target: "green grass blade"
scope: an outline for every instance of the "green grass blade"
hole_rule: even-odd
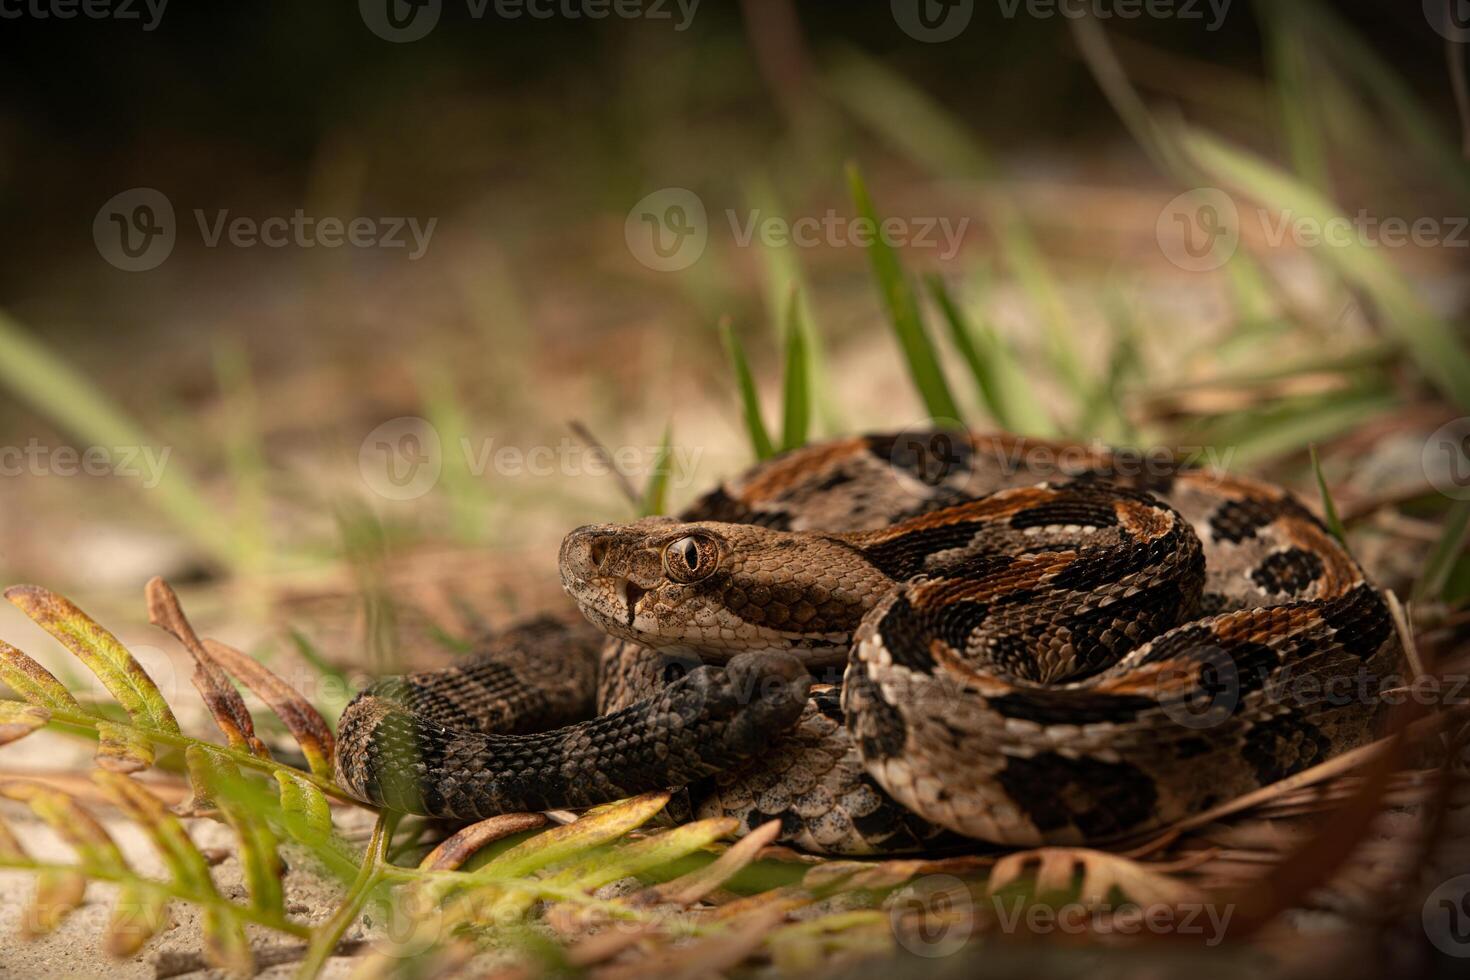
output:
[[[987,150],[962,121],[905,78],[861,54],[847,50],[834,59],[828,83],[833,98],[921,166],[946,178],[960,177],[991,182],[1001,174]],[[1048,353],[1064,382],[1081,390],[1085,377],[1078,352],[1074,348],[1075,327],[1041,249],[1015,202],[997,188],[987,199],[995,212],[994,223],[1000,228],[1005,260],[1030,299],[1047,333]]]
[[[759,234],[753,239],[761,260],[764,306],[769,323],[784,325],[788,301],[793,291],[801,291],[798,308],[808,362],[811,398],[814,413],[826,434],[835,435],[843,430],[842,415],[830,376],[826,353],[817,322],[807,296],[806,282],[798,258],[799,248],[771,246]],[[774,218],[784,214],[777,194],[769,179],[762,175],[746,181],[745,196],[751,212]]]
[[[111,449],[138,449],[157,445],[126,414],[58,356],[34,340],[19,324],[0,312],[0,383],[59,427],[89,445]],[[159,466],[156,486],[149,487],[148,499],[210,555],[233,567],[240,548],[226,522],[219,521],[218,509],[176,466],[165,465],[167,457]]]
[[[806,332],[802,319],[800,290],[793,289],[789,297],[784,320],[785,362],[784,368],[782,449],[787,450],[799,448],[807,442],[812,413],[811,368]]]
[[[1059,378],[1069,391],[1084,391],[1091,387],[1075,342],[1078,330],[1063,296],[1060,285],[1029,228],[1016,212],[1011,212],[1002,227],[1003,257],[1027,296],[1045,331],[1048,357]]]
[[[1015,357],[1003,341],[988,324],[977,323],[960,309],[939,274],[932,274],[925,279],[931,296],[949,329],[951,341],[969,367],[981,400],[998,426],[1007,431],[1025,435],[1052,436],[1058,432],[1018,367]]]
[[[1383,60],[1378,50],[1354,33],[1340,17],[1314,0],[1296,0],[1290,5],[1304,32],[1312,38],[1312,43],[1331,53],[1334,64],[1358,82],[1354,89],[1381,106],[1380,121],[1397,129],[1420,155],[1434,167],[1436,180],[1452,187],[1462,201],[1470,201],[1470,171],[1454,142],[1447,139],[1441,119],[1426,108],[1400,72]],[[1402,141],[1379,138],[1382,145],[1399,147]]]
[[[328,679],[345,687],[350,687],[351,681],[347,672],[330,663],[307,634],[296,628],[289,628],[288,633],[293,646],[301,658],[322,678]]]
[[[1167,130],[1161,126],[1128,77],[1109,41],[1101,20],[1094,17],[1071,18],[1068,25],[1078,49],[1098,85],[1120,119],[1139,145],[1161,171],[1189,183],[1185,164]]]
[[[763,422],[755,383],[742,347],[728,317],[720,319],[718,327],[723,345],[730,360],[741,399],[747,433],[757,460],[764,460],[774,455],[774,449],[769,435]]]
[[[1133,443],[1139,434],[1123,409],[1129,383],[1144,373],[1138,330],[1131,311],[1121,297],[1113,296],[1106,301],[1106,317],[1110,332],[1111,345],[1104,373],[1091,388],[1079,414],[1080,423],[1086,427],[1086,433],[1119,445]]]
[[[214,367],[227,424],[224,442],[225,462],[234,499],[235,527],[240,530],[235,537],[238,560],[248,570],[259,570],[268,564],[272,537],[268,513],[267,485],[268,471],[258,410],[258,400],[248,355],[241,345],[231,342],[221,342],[215,348]]]
[[[986,148],[975,136],[973,128],[943,107],[908,78],[854,48],[842,48],[831,58],[825,86],[834,100],[912,160],[935,172],[981,179],[996,177],[999,171]]]
[[[905,276],[897,255],[880,236],[873,236],[867,248],[892,326],[905,357],[911,378],[932,419],[939,424],[960,425],[962,417],[942,372],[936,351],[924,329],[919,303]],[[859,216],[876,228],[882,225],[866,185],[856,165],[848,164],[848,179],[851,193]]]
[[[423,367],[418,373],[419,386],[426,420],[440,438],[442,467],[439,485],[448,496],[454,533],[459,540],[475,543],[484,541],[488,535],[485,483],[471,469],[471,453],[460,450],[471,443],[469,416],[456,389],[452,373],[442,365]]]
[[[658,450],[643,493],[639,517],[664,515],[667,511],[667,489],[671,472],[672,444],[672,422],[666,424]]]
[[[1340,518],[1326,480],[1323,474],[1316,445],[1309,445],[1310,459],[1322,502],[1326,526],[1335,539],[1346,547],[1346,533]]]
[[[1325,235],[1320,246],[1322,257],[1347,281],[1371,296],[1386,329],[1396,332],[1420,370],[1443,392],[1463,409],[1470,409],[1470,355],[1450,325],[1435,315],[1420,299],[1398,271],[1376,249],[1349,236],[1345,242],[1333,243]],[[1319,228],[1348,221],[1328,199],[1280,169],[1201,130],[1186,127],[1180,140],[1190,155],[1213,179],[1237,188],[1275,214],[1314,220]]]
[[[1470,501],[1456,501],[1448,512],[1442,533],[1433,550],[1415,586],[1413,595],[1416,600],[1427,600],[1444,598],[1454,572],[1461,559],[1470,536]]]
[[[1338,392],[1328,396],[1293,399],[1262,409],[1238,412],[1212,419],[1199,426],[1192,426],[1165,439],[1167,443],[1180,446],[1193,444],[1212,447],[1230,457],[1223,461],[1231,467],[1242,467],[1300,452],[1303,447],[1314,442],[1326,442],[1373,418],[1402,405],[1395,392],[1367,389]]]
[[[1300,179],[1320,191],[1329,191],[1331,186],[1324,138],[1319,124],[1318,87],[1314,79],[1305,36],[1294,13],[1294,4],[1265,3],[1255,5],[1266,36],[1281,123],[1293,167]]]

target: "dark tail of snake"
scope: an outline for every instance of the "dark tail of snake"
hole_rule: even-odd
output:
[[[405,705],[402,682],[383,682],[361,693],[345,711],[339,727],[338,781],[356,797],[393,810],[444,818],[479,819],[506,812],[590,806],[642,793],[681,786],[748,761],[768,745],[773,735],[794,725],[803,711],[811,679],[795,659],[747,653],[721,667],[701,666],[649,698],[612,714],[537,734],[492,734],[445,726],[443,704],[432,717]]]

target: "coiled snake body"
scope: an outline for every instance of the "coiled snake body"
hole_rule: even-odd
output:
[[[1013,438],[937,431],[863,437],[810,446],[764,463],[703,497],[679,517],[581,528],[566,537],[559,558],[565,588],[597,631],[545,619],[504,632],[463,665],[375,683],[349,706],[339,726],[338,779],[365,801],[411,812],[472,820],[504,811],[590,805],[660,788],[688,787],[700,816],[734,814],[747,829],[779,818],[783,839],[812,851],[855,854],[922,849],[958,835],[1000,844],[1096,843],[1149,831],[1305,769],[1375,736],[1382,683],[1398,667],[1399,647],[1384,598],[1323,526],[1282,488],[1147,456]]]

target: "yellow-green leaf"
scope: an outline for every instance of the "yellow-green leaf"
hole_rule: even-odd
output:
[[[26,702],[46,708],[83,713],[81,706],[58,679],[31,657],[7,643],[0,641],[0,679]]]
[[[0,783],[0,795],[25,804],[75,851],[83,867],[115,874],[126,873],[129,869],[120,850],[102,825],[70,795],[38,783],[18,780]]]
[[[20,585],[5,590],[5,597],[59,641],[95,674],[136,724],[174,734],[181,734],[179,725],[162,694],[143,668],[114,635],[102,627],[64,597],[38,586]]]
[[[155,757],[152,743],[137,730],[108,721],[98,721],[96,725],[99,737],[96,759],[99,766],[109,771],[125,774],[145,770],[151,766]]]
[[[278,771],[274,774],[279,787],[281,805],[289,824],[293,823],[308,834],[325,837],[332,833],[330,806],[325,796],[318,787],[306,780],[287,772]]]
[[[81,904],[85,895],[86,879],[81,873],[67,871],[45,870],[37,873],[35,895],[22,920],[21,932],[23,937],[29,940],[48,934],[60,925],[67,915]]]
[[[607,843],[640,826],[663,809],[671,795],[668,791],[642,795],[583,817],[573,823],[547,831],[517,845],[487,864],[474,874],[489,877],[522,877],[533,871],[568,859],[589,848]]]
[[[653,889],[650,896],[651,900],[691,905],[719,887],[754,860],[761,849],[773,842],[780,832],[781,824],[780,820],[772,820],[754,829],[728,848],[713,862]]]
[[[159,799],[129,777],[100,770],[93,777],[113,801],[147,832],[155,847],[179,887],[193,894],[213,898],[220,895],[210,875],[207,861],[188,835],[179,819],[170,812]],[[249,946],[239,920],[222,915],[217,908],[207,908],[202,919],[205,957],[213,966],[248,977],[254,968]]]
[[[45,707],[13,701],[0,701],[0,745],[17,740],[44,726],[50,719],[50,713]]]
[[[26,853],[11,829],[4,821],[0,819],[0,862],[7,862],[20,863],[28,860]]]
[[[118,958],[131,958],[151,939],[168,925],[167,898],[161,893],[153,889],[124,884],[120,889],[112,911],[104,941],[104,947],[109,954]]]
[[[603,854],[558,873],[550,879],[550,883],[590,890],[670,863],[702,849],[735,832],[739,824],[734,818],[711,818],[682,825],[662,833],[621,846],[611,854]]]
[[[167,809],[163,802],[130,777],[100,770],[92,775],[94,779],[114,803],[145,830],[174,879],[182,887],[197,894],[217,894],[207,861],[188,835],[179,819]]]

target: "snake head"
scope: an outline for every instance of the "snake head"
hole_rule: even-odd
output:
[[[657,517],[620,525],[588,525],[572,531],[561,544],[560,567],[564,588],[591,622],[609,634],[656,648],[686,650],[710,660],[724,660],[743,651],[790,651],[812,666],[844,662],[851,636],[865,612],[892,587],[890,580],[839,539],[810,533],[795,534],[746,525],[711,522],[683,523]]]

